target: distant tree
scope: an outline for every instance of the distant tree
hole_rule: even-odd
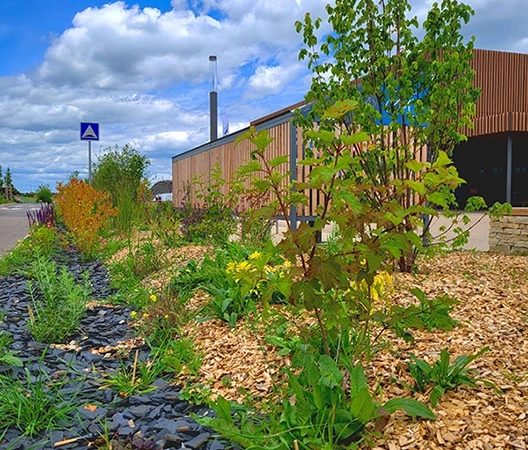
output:
[[[113,149],[109,147],[105,149],[103,154],[98,157],[98,161],[93,168],[93,187],[99,190],[109,192],[114,205],[118,205],[120,197],[125,193],[132,194],[135,200],[141,183],[145,181],[147,177],[146,170],[150,163],[147,157],[140,155],[138,151],[127,143],[121,150],[117,145]]]
[[[40,185],[36,192],[35,199],[37,202],[51,204],[53,201],[53,194],[49,186],[50,185]]]
[[[4,187],[3,186],[3,178],[2,167],[0,164],[0,188]]]
[[[9,167],[7,167],[5,176],[4,181],[5,186],[8,187],[12,186],[12,176],[11,171]]]

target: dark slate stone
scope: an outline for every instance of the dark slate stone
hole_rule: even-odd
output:
[[[152,410],[152,406],[146,405],[142,405],[132,406],[129,411],[136,418],[142,418],[148,415]]]
[[[155,424],[153,424],[154,427],[162,430],[167,434],[175,434],[177,430],[176,422],[172,420],[164,418],[158,420]]]
[[[152,397],[151,397],[147,395],[133,395],[128,400],[130,405],[143,405],[148,404],[152,402]]]
[[[207,432],[202,432],[204,433],[201,433],[193,439],[191,441],[185,442],[184,446],[190,448],[194,449],[197,449],[208,440],[211,436],[211,434]]]
[[[208,447],[207,450],[224,450],[225,448],[225,447],[221,442],[216,439],[212,441]]]
[[[162,408],[162,404],[151,409],[147,415],[146,414],[145,419],[152,420],[160,416],[160,415]]]
[[[181,448],[182,446],[183,440],[180,435],[176,434],[168,434],[166,435],[165,436],[165,444],[164,448]]]
[[[113,423],[117,427],[121,427],[128,426],[128,425],[130,418],[124,417],[125,416],[121,413],[117,413],[111,418]]]
[[[163,379],[158,379],[153,382],[153,385],[159,388],[165,388],[169,386],[169,382]]]
[[[127,436],[132,435],[135,431],[136,430],[130,427],[126,426],[124,427],[119,427],[117,432],[119,436]]]
[[[121,306],[113,307],[97,305],[89,309],[81,322],[78,333],[67,341],[79,347],[80,351],[58,348],[34,341],[28,330],[28,307],[32,303],[26,290],[26,278],[22,275],[0,277],[0,311],[5,314],[0,324],[0,331],[10,332],[14,341],[9,347],[26,364],[23,368],[0,366],[0,373],[26,383],[26,368],[28,368],[30,383],[38,380],[66,382],[60,389],[66,401],[72,401],[77,407],[68,419],[61,422],[56,429],[34,437],[21,436],[21,432],[15,428],[7,429],[0,443],[0,449],[22,450],[33,449],[53,450],[53,443],[77,436],[84,437],[74,443],[60,447],[66,450],[85,450],[88,443],[107,431],[113,437],[117,448],[129,448],[138,435],[146,443],[158,450],[169,447],[168,435],[178,443],[177,448],[186,447],[204,450],[220,443],[210,442],[210,435],[187,414],[198,409],[180,399],[180,388],[163,379],[155,380],[156,390],[129,398],[121,398],[118,392],[107,387],[103,389],[105,376],[110,371],[115,371],[124,364],[130,366],[133,361],[133,356],[119,358],[116,354],[98,354],[91,351],[108,345],[113,346],[126,339],[134,337],[134,331],[127,326],[132,308]],[[62,264],[79,279],[86,270],[90,275],[94,298],[104,299],[116,292],[109,286],[106,268],[98,262],[85,263],[76,251],[69,251],[58,256],[57,261]],[[149,355],[149,347],[142,346],[138,348],[140,361],[146,361]],[[94,405],[92,410],[85,405]],[[101,428],[104,422],[106,431]]]

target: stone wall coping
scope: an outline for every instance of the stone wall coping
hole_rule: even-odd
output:
[[[513,209],[512,207],[512,211],[510,215],[515,216],[528,216],[528,207],[514,207]]]

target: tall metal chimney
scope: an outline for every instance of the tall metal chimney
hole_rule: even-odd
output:
[[[213,141],[217,139],[218,127],[217,100],[217,56],[209,56],[210,86],[210,141]]]

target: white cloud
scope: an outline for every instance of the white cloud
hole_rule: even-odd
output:
[[[215,6],[226,14],[228,18],[221,22],[212,17],[182,10],[183,2],[174,3],[175,10],[163,13],[154,8],[129,7],[122,1],[111,3],[99,8],[89,8],[75,15],[73,26],[56,39],[47,52],[46,59],[38,71],[40,78],[55,85],[78,86],[99,89],[150,89],[169,86],[182,81],[197,83],[205,79],[207,71],[207,55],[218,54],[223,70],[228,73],[253,60],[267,61],[285,46],[295,49],[299,41],[293,25],[295,19],[302,17],[305,11],[293,0],[274,2],[260,0],[252,4],[245,0],[215,1]],[[323,5],[323,0],[311,0],[312,4]]]
[[[261,98],[273,94],[277,94],[281,92],[287,84],[294,80],[296,76],[300,71],[300,67],[294,66],[287,67],[277,66],[258,66],[254,75],[249,78],[249,88],[248,97]]]
[[[56,181],[76,170],[87,174],[86,142],[79,142],[79,121],[99,122],[101,126],[101,141],[93,144],[95,154],[106,147],[131,142],[152,160],[151,173],[170,174],[171,157],[208,141],[208,55],[218,55],[219,111],[228,115],[231,133],[247,125],[250,121],[301,100],[309,86],[310,79],[304,61],[298,62],[297,57],[302,38],[295,32],[294,25],[309,10],[314,17],[324,15],[325,0],[171,0],[172,10],[164,11],[151,7],[142,8],[120,1],[79,11],[72,19],[71,25],[53,39],[41,63],[31,71],[8,77],[0,77],[0,164],[13,170],[15,186],[25,190],[44,182],[54,187]],[[528,11],[525,0],[504,0],[498,8],[495,0],[468,0],[477,12],[467,31],[477,36],[477,46],[507,50],[528,51]],[[432,0],[411,0],[418,13],[424,14]],[[329,30],[325,24],[322,32]]]

